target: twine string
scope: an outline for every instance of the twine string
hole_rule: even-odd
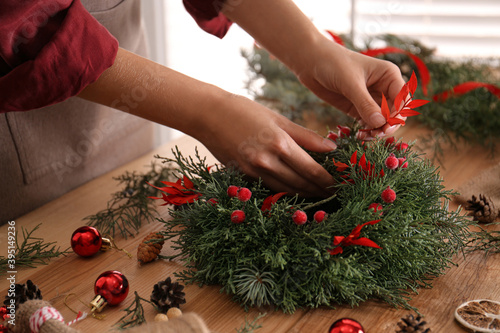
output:
[[[121,251],[125,253],[129,258],[130,258],[134,257],[126,250],[122,248],[119,248],[116,244],[114,240],[110,235],[106,234],[107,235],[103,235],[110,240],[111,244],[111,248],[113,248],[119,251]]]
[[[57,309],[49,306],[46,306],[39,309],[32,314],[29,319],[29,326],[32,333],[39,333],[41,328],[46,321],[51,320],[56,320],[64,324],[64,319]],[[67,327],[71,325],[86,318],[87,313],[83,312],[78,312],[76,318],[70,322],[66,323]]]

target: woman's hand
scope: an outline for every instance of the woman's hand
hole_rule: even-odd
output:
[[[383,93],[392,102],[404,84],[399,68],[392,63],[363,55],[349,50],[325,38],[318,41],[315,48],[308,49],[310,63],[296,65],[297,75],[301,82],[319,97],[352,117],[358,119],[366,128],[377,129],[370,131],[371,136],[390,134],[394,132],[399,126],[388,127],[386,120],[380,111],[380,105]]]
[[[326,152],[337,148],[334,142],[296,124],[282,116],[246,98],[228,93],[219,100],[218,107],[202,117],[203,129],[195,131],[195,137],[204,143],[217,159],[228,166],[235,167],[247,175],[256,178],[260,177],[267,186],[277,191],[285,191],[289,193],[297,193],[307,196],[320,196],[328,194],[326,188],[333,185],[333,177],[310,157],[301,147],[318,152]]]
[[[361,120],[365,127],[378,130],[371,131],[370,135],[393,132],[397,127],[390,129],[381,113],[380,104],[382,93],[390,100],[394,99],[404,83],[399,70],[396,66],[388,62],[369,57],[350,51],[326,38],[296,6],[291,0],[241,0],[236,3],[228,1],[223,8],[224,14],[237,23],[257,40],[259,44],[289,67],[308,88],[322,99],[353,117]]]
[[[249,176],[256,178],[261,177],[266,185],[275,190],[311,196],[323,195],[327,187],[333,185],[332,176],[310,157],[301,147],[318,152],[330,151],[336,147],[333,141],[321,137],[315,133],[296,124],[255,102],[243,97],[231,94],[216,87],[191,78],[120,48],[113,66],[106,70],[96,82],[88,86],[80,93],[80,97],[102,104],[107,105],[179,130],[198,139],[223,163],[237,168]]]

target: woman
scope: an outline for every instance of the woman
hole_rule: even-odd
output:
[[[150,124],[129,114],[181,130],[198,139],[223,163],[235,166],[248,175],[261,178],[273,190],[310,195],[324,193],[332,181],[328,173],[310,158],[301,147],[320,152],[335,149],[335,144],[252,101],[183,75],[139,56],[143,49],[138,0],[81,0],[53,0],[33,3],[29,1],[8,0],[0,4],[0,50],[2,75],[0,79],[0,111],[5,112],[0,123],[0,153],[3,159],[0,168],[6,182],[0,191],[2,206],[1,223],[14,218],[151,149]],[[382,93],[393,99],[404,83],[397,66],[352,52],[326,39],[290,0],[234,0],[220,1],[184,0],[186,8],[203,29],[222,38],[233,21],[238,24],[255,38],[257,42],[289,67],[307,87],[320,97],[373,129],[371,137],[396,130],[387,126],[377,103]]]

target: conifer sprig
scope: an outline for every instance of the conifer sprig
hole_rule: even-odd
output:
[[[44,242],[43,238],[34,237],[33,233],[39,228],[41,224],[39,224],[29,231],[23,227],[21,229],[23,238],[22,242],[18,239],[18,233],[15,234],[15,254],[13,259],[15,262],[7,257],[0,256],[0,275],[4,274],[8,271],[13,271],[20,267],[29,267],[33,268],[39,265],[46,265],[50,259],[58,257],[62,255],[64,256],[69,253],[68,249],[61,251],[56,242]]]
[[[122,188],[113,194],[111,198],[108,202],[106,208],[93,215],[88,216],[84,218],[88,225],[95,227],[103,234],[107,234],[113,237],[118,233],[125,238],[136,235],[143,222],[148,222],[152,220],[156,217],[157,213],[154,202],[148,197],[158,195],[158,190],[153,187],[148,185],[147,182],[160,187],[162,181],[166,181],[170,179],[172,170],[168,164],[162,164],[152,163],[147,171],[142,173],[132,172],[126,172],[118,177],[114,178]]]

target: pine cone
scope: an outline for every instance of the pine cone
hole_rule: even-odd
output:
[[[401,321],[397,323],[397,324],[399,328],[397,332],[396,330],[396,333],[429,333],[431,332],[430,328],[425,328],[426,322],[421,320],[423,319],[419,316],[415,317],[414,316],[410,314],[405,318],[401,318]]]
[[[15,303],[15,308],[18,309],[20,305],[29,300],[38,299],[42,299],[41,291],[31,280],[27,280],[26,284],[15,284],[14,293],[14,297],[5,296],[5,300],[4,300],[3,304],[7,306],[11,304],[11,299],[14,299]]]
[[[472,199],[467,201],[468,204],[465,209],[469,211],[469,216],[473,216],[473,220],[482,223],[491,223],[495,221],[499,215],[499,211],[498,210],[491,199],[482,194],[479,194],[479,198],[472,194]]]
[[[177,307],[178,309],[180,305],[185,303],[185,293],[183,292],[184,286],[176,282],[172,283],[169,276],[165,281],[161,281],[156,284],[151,295],[150,300],[158,306],[160,312],[165,313],[172,307]]]
[[[158,239],[163,239],[163,237],[160,233],[152,232],[144,238],[142,242],[139,244],[137,254],[138,261],[142,264],[150,262],[156,259],[161,251],[164,241],[158,242],[149,242],[147,241]]]

